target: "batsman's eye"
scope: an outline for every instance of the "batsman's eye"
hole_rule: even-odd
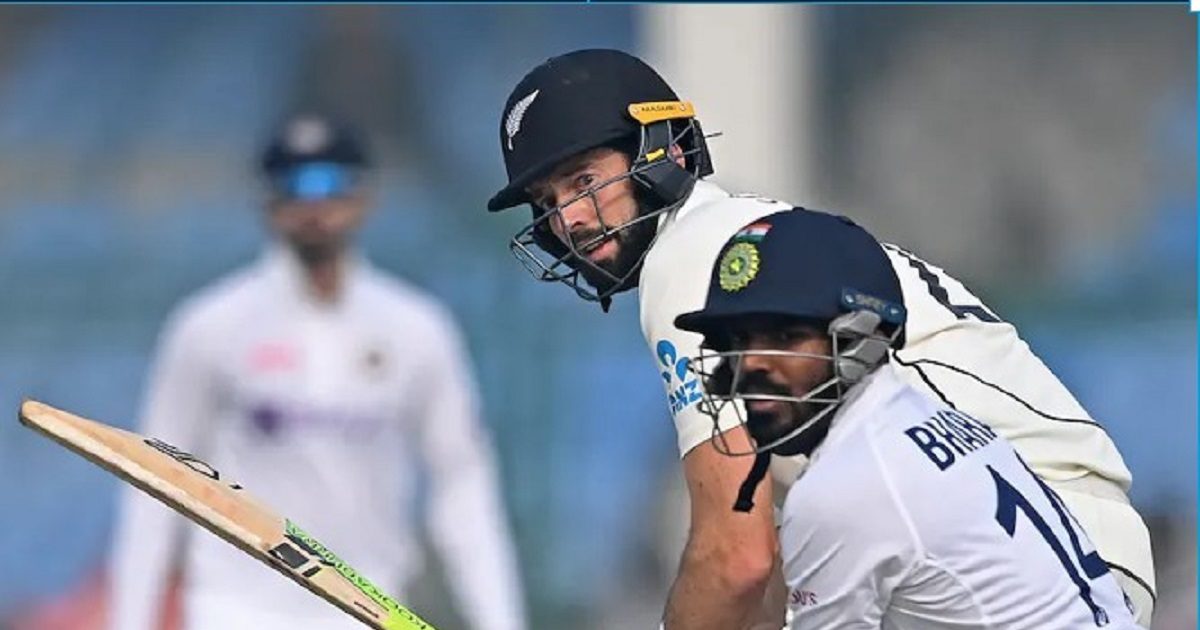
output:
[[[722,340],[727,347],[734,350],[743,350],[749,347],[752,340],[753,335],[746,331],[736,330],[731,332]]]
[[[596,183],[598,178],[593,173],[582,173],[575,178],[575,186],[577,190],[585,190],[592,187]]]
[[[770,339],[777,345],[789,345],[806,339],[810,336],[806,331],[800,330],[784,329],[775,331],[770,335]]]

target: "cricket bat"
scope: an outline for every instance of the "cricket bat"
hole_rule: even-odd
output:
[[[26,399],[19,410],[19,421],[130,483],[376,630],[433,630],[431,626],[390,597],[290,520],[279,516],[245,492],[241,486],[223,477],[216,469],[196,457],[166,443],[71,414],[41,402]]]

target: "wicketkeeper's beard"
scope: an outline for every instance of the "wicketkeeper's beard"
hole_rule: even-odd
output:
[[[601,261],[576,260],[574,265],[586,281],[601,294],[609,292],[625,279],[623,290],[631,287],[637,283],[626,280],[640,263],[654,239],[657,229],[657,221],[650,219],[635,220],[632,224],[620,230],[608,239],[616,242],[616,253],[611,257]],[[575,236],[575,243],[585,243],[592,239],[586,234]],[[602,241],[599,246],[608,241]]]
[[[301,262],[308,267],[324,263],[339,256],[345,247],[344,241],[340,239],[321,236],[323,237],[296,237],[289,239],[289,244]]]
[[[810,420],[829,406],[829,402],[797,401],[783,401],[771,411],[754,410],[753,400],[742,399],[746,404],[746,426],[756,445],[766,445],[784,437]],[[772,449],[772,453],[788,456],[809,452],[824,437],[826,426],[815,426],[797,435]],[[738,392],[744,394],[766,394],[782,396],[796,396],[787,387],[770,381],[760,373],[749,373],[738,386]],[[824,398],[823,391],[833,384],[815,390],[816,397]],[[815,425],[825,425],[823,421]]]

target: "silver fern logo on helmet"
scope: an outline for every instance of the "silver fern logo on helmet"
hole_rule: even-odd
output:
[[[507,150],[513,151],[513,138],[519,132],[522,121],[527,110],[539,94],[540,90],[536,90],[519,100],[511,109],[505,121],[505,129],[507,136]]]

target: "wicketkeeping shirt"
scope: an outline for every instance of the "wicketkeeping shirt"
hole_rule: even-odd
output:
[[[977,630],[990,629],[1019,630],[1133,630],[1137,628],[1119,586],[1088,538],[1057,496],[1027,468],[1010,445],[988,425],[942,404],[903,383],[890,365],[884,365],[853,389],[835,417],[828,434],[786,497],[779,534],[794,629]]]

